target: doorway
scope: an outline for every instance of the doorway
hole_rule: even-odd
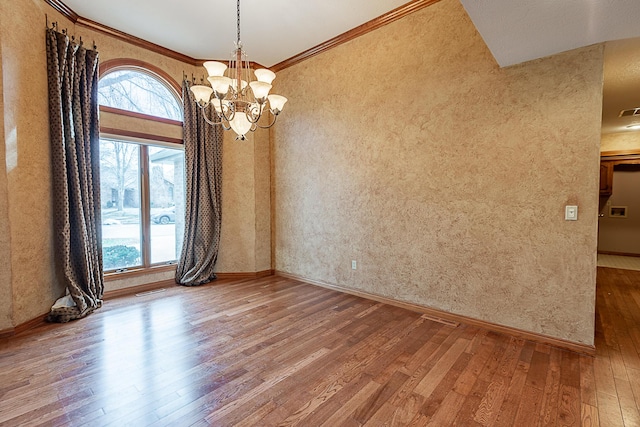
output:
[[[600,206],[598,226],[598,266],[605,267],[635,270],[640,270],[640,151],[636,153],[603,153],[601,160],[601,175]]]
[[[617,268],[628,268],[640,270],[640,67],[640,38],[609,41],[605,44],[604,61],[601,150],[600,187],[600,196],[598,226],[598,266]]]

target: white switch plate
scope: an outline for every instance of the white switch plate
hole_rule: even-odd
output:
[[[566,207],[565,205],[565,220],[570,220],[574,221],[578,219],[578,206],[571,205],[567,205]]]
[[[351,262],[351,266],[352,270],[356,270],[357,268],[357,264],[356,260],[352,260]]]

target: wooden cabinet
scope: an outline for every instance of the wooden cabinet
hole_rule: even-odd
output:
[[[611,196],[612,192],[613,178],[614,162],[610,161],[601,161],[600,166],[600,196]]]
[[[627,168],[640,165],[640,149],[633,149],[635,150],[615,151],[609,151],[601,152],[600,175],[600,197],[608,197],[612,195],[613,189],[613,180],[614,168],[628,170]]]

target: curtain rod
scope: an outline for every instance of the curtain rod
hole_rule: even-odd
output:
[[[65,36],[69,37],[69,33],[67,28],[64,29],[60,31],[58,29],[58,22],[56,21],[51,22],[51,27],[49,27],[48,14],[45,14],[46,24],[46,29],[52,29],[52,30],[60,33],[65,35]],[[79,38],[79,45],[83,47],[84,43],[82,39],[82,35]],[[97,50],[97,46],[94,39],[93,43],[92,41],[92,46],[93,50]],[[71,35],[71,42],[76,43],[75,39],[75,35]]]

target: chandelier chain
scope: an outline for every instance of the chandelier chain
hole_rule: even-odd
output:
[[[237,43],[239,47],[241,43],[240,36],[240,0],[237,0]]]

